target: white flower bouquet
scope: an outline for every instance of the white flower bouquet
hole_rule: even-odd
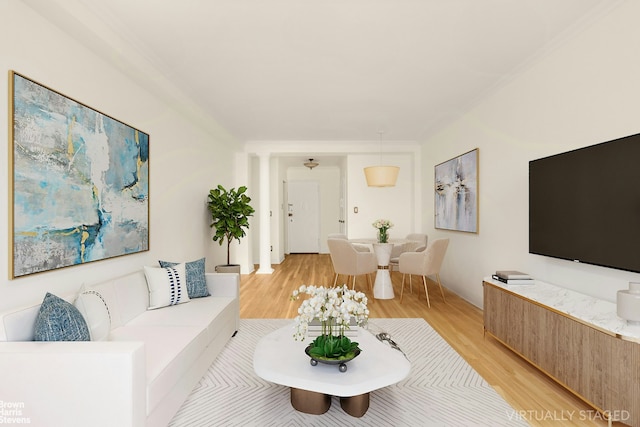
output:
[[[311,343],[309,351],[310,356],[320,359],[330,359],[334,360],[351,359],[358,349],[358,342],[353,342],[344,334],[353,319],[358,326],[364,325],[368,319],[369,311],[367,307],[368,300],[364,293],[351,290],[345,285],[339,287],[329,288],[303,285],[292,293],[291,300],[298,300],[301,295],[309,295],[308,299],[304,300],[298,310],[298,315],[295,319],[295,328],[294,339],[303,341],[307,334],[309,325],[314,319],[318,319],[322,326],[322,333]]]
[[[388,243],[388,229],[392,228],[394,224],[390,221],[385,219],[378,219],[372,223],[374,228],[378,229],[378,243]]]

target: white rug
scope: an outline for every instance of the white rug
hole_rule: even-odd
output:
[[[240,330],[230,341],[171,422],[171,427],[218,426],[425,426],[504,426],[527,425],[478,373],[469,365],[422,319],[369,319],[369,329],[374,332],[387,331],[412,362],[412,370],[408,378],[398,384],[370,393],[370,407],[362,418],[351,417],[342,410],[338,399],[334,397],[329,411],[321,415],[311,415],[298,412],[291,407],[289,388],[261,380],[253,371],[253,354],[257,341],[266,334],[293,321],[286,319],[242,319]]]

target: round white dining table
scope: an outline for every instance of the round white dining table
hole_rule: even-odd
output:
[[[378,268],[373,289],[375,299],[394,299],[394,293],[390,275],[389,264],[394,243],[374,243],[373,248],[377,258]]]
[[[402,246],[411,241],[404,239],[390,239],[388,243],[377,243],[375,239],[352,239],[351,242],[358,245],[366,245],[370,247],[376,255],[378,267],[373,289],[374,298],[379,299],[392,299],[395,297],[391,280],[389,265],[392,251],[395,246]]]

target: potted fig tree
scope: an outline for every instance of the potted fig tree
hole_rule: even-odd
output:
[[[236,190],[233,188],[227,191],[221,184],[215,188],[210,190],[208,197],[208,209],[211,215],[212,221],[210,227],[215,228],[215,233],[213,237],[213,241],[218,241],[221,247],[226,240],[227,246],[227,264],[216,266],[216,272],[235,272],[240,273],[240,265],[230,263],[230,244],[234,239],[240,242],[242,238],[246,236],[245,229],[249,229],[249,218],[256,211],[250,206],[251,198],[245,194],[247,190],[247,186],[241,186]]]

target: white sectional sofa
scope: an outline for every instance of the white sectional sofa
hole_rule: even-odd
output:
[[[24,307],[0,314],[0,398],[3,421],[21,422],[36,426],[166,426],[222,349],[239,328],[239,275],[232,273],[206,273],[206,284],[211,296],[193,299],[185,303],[149,311],[149,293],[144,272],[140,271],[94,285],[90,289],[100,293],[109,311],[111,324],[107,339],[103,341],[38,342],[33,340],[35,323],[42,300],[29,307]],[[61,296],[71,303],[76,295]]]

